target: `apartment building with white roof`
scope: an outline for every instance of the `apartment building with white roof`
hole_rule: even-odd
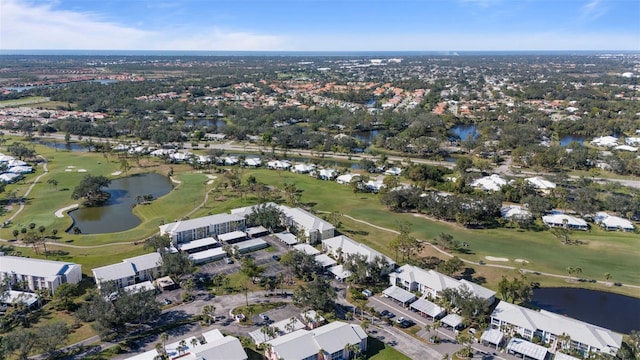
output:
[[[163,262],[160,253],[155,252],[121,260],[123,262],[92,269],[98,289],[100,289],[101,285],[107,282],[112,281],[122,288],[146,281],[153,281],[158,275]]]
[[[81,265],[73,263],[11,256],[0,256],[0,280],[7,281],[11,284],[22,282],[32,291],[36,291],[40,289],[47,289],[53,294],[58,286],[64,283],[76,284],[80,282],[82,278],[82,274]]]
[[[600,352],[615,355],[622,344],[622,335],[607,329],[562,315],[543,310],[537,311],[526,308],[506,302],[500,301],[491,315],[491,327],[507,333],[518,333],[523,339],[532,340],[534,336],[540,338],[543,342],[551,345],[551,351],[560,350],[574,350],[585,354]],[[565,333],[569,338],[566,344],[562,344],[562,338]]]
[[[352,353],[349,349],[353,346],[357,346],[358,351],[362,353],[366,352],[367,346],[367,334],[359,325],[351,324],[339,321],[335,321],[326,325],[321,326],[311,330],[298,330],[283,336],[274,339],[267,342],[270,346],[265,353],[266,360],[309,360],[332,359],[345,359],[350,357]]]
[[[160,226],[160,235],[169,235],[174,245],[208,237],[215,235],[227,233],[237,230],[243,230],[245,227],[245,221],[244,217],[236,214],[227,214],[223,213],[192,219],[178,221],[166,224]]]

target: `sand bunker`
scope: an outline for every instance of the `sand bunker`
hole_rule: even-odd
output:
[[[59,209],[55,212],[55,216],[59,218],[62,218],[66,212],[77,209],[79,206],[79,204],[72,204],[72,205]]]
[[[513,261],[517,262],[522,263],[529,263],[529,261],[524,259],[516,259]]]
[[[490,261],[494,261],[507,262],[510,260],[507,258],[497,257],[489,256],[485,256],[485,260],[486,259]]]
[[[213,175],[207,175],[207,178],[212,179],[212,180],[217,178],[217,176]]]
[[[110,174],[113,176],[118,176],[122,174],[122,172],[120,171],[116,171]]]
[[[77,169],[77,172],[82,173],[87,172],[87,170],[85,169]]]
[[[214,182],[214,180],[209,180],[209,182],[208,180],[206,184],[209,185],[213,184]]]

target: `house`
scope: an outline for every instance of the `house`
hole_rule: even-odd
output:
[[[245,217],[234,214],[217,214],[209,216],[192,219],[173,222],[160,226],[160,235],[169,235],[174,245],[208,237],[215,235],[222,234],[245,228]]]
[[[402,171],[402,169],[398,167],[393,167],[388,169],[383,173],[386,175],[397,176],[401,175]]]
[[[525,178],[525,181],[530,184],[537,190],[545,194],[556,188],[556,184],[541,177],[531,177],[529,178]]]
[[[456,289],[460,290],[465,289],[469,291],[474,295],[484,299],[489,306],[495,302],[495,291],[489,289],[463,279],[464,280],[458,280],[433,270],[425,270],[418,267],[406,264],[399,268],[394,272],[389,274],[390,282],[391,286],[397,286],[405,289],[411,292],[419,292],[425,296],[431,298],[439,297],[441,292],[446,289]]]
[[[582,219],[572,216],[565,214],[552,214],[550,215],[546,215],[542,217],[543,222],[550,227],[567,227],[572,229],[588,231],[588,224]]]
[[[480,178],[473,181],[470,185],[472,187],[486,191],[499,191],[503,186],[507,184],[507,181],[498,175],[493,173],[492,175]]]
[[[336,259],[345,259],[347,255],[363,255],[369,263],[373,263],[378,259],[382,259],[386,261],[388,265],[383,271],[385,274],[395,270],[396,263],[390,258],[373,249],[366,245],[357,242],[343,235],[339,235],[322,241],[322,249]]]
[[[598,137],[593,139],[591,142],[594,146],[603,147],[609,147],[607,148],[613,147],[618,145],[618,138],[611,136],[605,136],[601,137]]]
[[[634,225],[629,220],[619,217],[610,215],[604,212],[598,212],[594,218],[594,222],[600,225],[604,229],[608,231],[614,231],[618,230],[625,231],[634,231]]]
[[[3,182],[10,184],[18,181],[24,176],[21,174],[14,173],[6,172],[8,173],[4,173],[0,174],[0,181]]]
[[[367,335],[363,329],[358,325],[337,321],[316,328],[311,330],[298,330],[286,335],[281,336],[266,342],[270,345],[265,353],[266,360],[310,360],[333,359],[345,359],[350,358],[352,352],[364,353],[367,349]]]
[[[383,181],[383,179],[376,179],[374,180],[369,180],[364,186],[366,190],[374,193],[378,193],[382,188],[386,187],[386,186]]]
[[[286,160],[282,161],[278,160],[272,160],[267,163],[267,168],[275,170],[289,170],[292,166],[291,162],[290,162]]]
[[[7,172],[17,174],[23,174],[30,173],[34,172],[34,169],[30,166],[13,166],[7,169]]]
[[[183,360],[247,360],[248,356],[238,338],[231,336],[225,336],[218,329],[214,329],[196,337],[184,339],[184,345],[180,345],[181,341],[175,342],[164,346],[167,355],[170,360],[178,359]],[[156,349],[126,358],[129,360],[153,360],[158,358],[158,351]]]
[[[262,162],[260,158],[248,158],[244,160],[244,165],[248,167],[260,167],[262,164]]]
[[[302,174],[308,173],[314,170],[317,167],[313,164],[306,164],[302,163],[304,164],[297,164],[292,167],[291,168],[291,172]]]
[[[16,284],[21,282],[32,291],[36,291],[40,289],[47,289],[53,294],[58,286],[64,283],[76,284],[80,282],[82,278],[82,274],[81,265],[73,263],[12,256],[0,256],[0,280],[6,281],[10,284]]]
[[[362,177],[358,174],[345,174],[341,175],[336,178],[336,182],[339,184],[349,184],[355,179],[359,179]]]
[[[310,172],[310,175],[322,180],[332,180],[337,177],[338,172],[334,169],[321,169],[319,170]]]
[[[500,211],[502,218],[509,220],[518,220],[522,219],[523,220],[532,218],[531,212],[518,205],[506,205],[502,206]]]
[[[268,325],[267,326],[271,328],[272,332],[265,332],[262,328],[251,332],[249,332],[249,336],[253,339],[256,345],[259,345],[263,343],[273,339],[279,336],[282,336],[301,329],[305,329],[305,324],[299,320],[295,317],[291,317]]]
[[[591,353],[601,352],[607,354],[615,355],[622,344],[622,335],[603,328],[562,315],[543,310],[537,311],[502,301],[500,301],[491,315],[491,328],[499,330],[510,335],[517,334],[524,339],[531,341],[535,336],[543,342],[550,345],[552,350],[565,350],[570,349],[580,352],[584,355]],[[567,335],[569,340],[563,343],[563,334]]]
[[[122,262],[93,269],[92,270],[98,289],[100,289],[101,285],[107,282],[112,281],[116,283],[118,287],[122,288],[146,281],[153,281],[159,273],[162,265],[162,257],[158,252],[151,253],[122,260]]]

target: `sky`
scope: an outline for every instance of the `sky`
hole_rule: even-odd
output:
[[[625,50],[640,51],[640,0],[172,0],[0,0],[0,49],[103,50],[316,51],[510,51],[553,50]]]

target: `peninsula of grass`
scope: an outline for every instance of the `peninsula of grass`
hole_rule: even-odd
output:
[[[595,227],[589,232],[574,231],[571,239],[582,241],[582,245],[565,245],[548,231],[523,231],[502,228],[478,230],[466,229],[456,224],[433,220],[416,214],[391,212],[380,203],[378,195],[352,192],[352,187],[289,172],[260,169],[242,169],[243,185],[249,175],[255,176],[258,182],[269,186],[272,190],[283,189],[285,184],[295,184],[300,194],[300,203],[316,211],[341,214],[339,231],[394,258],[388,245],[396,234],[350,219],[352,217],[384,228],[395,229],[400,221],[410,223],[413,236],[428,242],[443,232],[451,234],[456,240],[470,244],[467,253],[455,254],[466,259],[568,276],[566,268],[582,268],[581,278],[603,280],[605,272],[613,275],[610,281],[640,285],[640,263],[636,260],[640,254],[640,236],[634,233],[606,232]],[[57,218],[53,215],[56,210],[78,202],[71,198],[71,192],[85,174],[100,175],[115,178],[114,173],[120,170],[120,158],[114,155],[104,156],[98,153],[61,151],[34,144],[36,152],[48,160],[49,173],[42,177],[29,196],[25,208],[13,221],[11,225],[0,230],[0,238],[13,239],[12,231],[31,223],[46,226],[46,235],[54,228],[58,229],[58,242],[62,245],[82,246],[82,248],[48,245],[49,250],[60,250],[69,260],[81,263],[85,269],[117,262],[122,258],[145,252],[140,245],[133,244],[157,232],[160,224],[177,220],[187,216],[191,218],[224,212],[234,208],[255,204],[261,201],[260,193],[239,193],[223,185],[228,182],[223,173],[216,173],[216,179],[212,185],[205,174],[186,165],[168,164],[153,158],[142,158],[139,165],[132,159],[128,159],[132,167],[125,176],[136,173],[155,172],[166,175],[173,169],[173,178],[180,182],[171,192],[147,205],[137,206],[133,211],[142,220],[142,224],[131,230],[115,233],[88,235],[84,234],[76,235],[63,233],[71,224],[70,217]],[[502,275],[518,272],[507,270],[489,271],[489,267],[476,266],[478,273],[486,272],[487,284],[493,288]],[[22,195],[32,181],[43,172],[40,164],[36,174],[27,176],[25,181],[7,186],[6,193],[13,192]],[[600,289],[640,296],[638,289],[613,287],[607,288],[600,284]],[[541,285],[561,285],[565,280],[540,276]],[[508,258],[508,262],[490,262],[485,256]],[[422,255],[445,256],[426,247]],[[17,207],[0,217],[0,221],[6,221]],[[58,181],[57,188],[47,183],[48,178]],[[282,197],[275,201],[286,202],[286,195],[281,193]],[[514,259],[523,259],[529,263],[517,263]],[[208,200],[200,207],[208,191]],[[591,287],[583,283],[577,284],[582,287]],[[86,173],[76,171],[85,168]]]

